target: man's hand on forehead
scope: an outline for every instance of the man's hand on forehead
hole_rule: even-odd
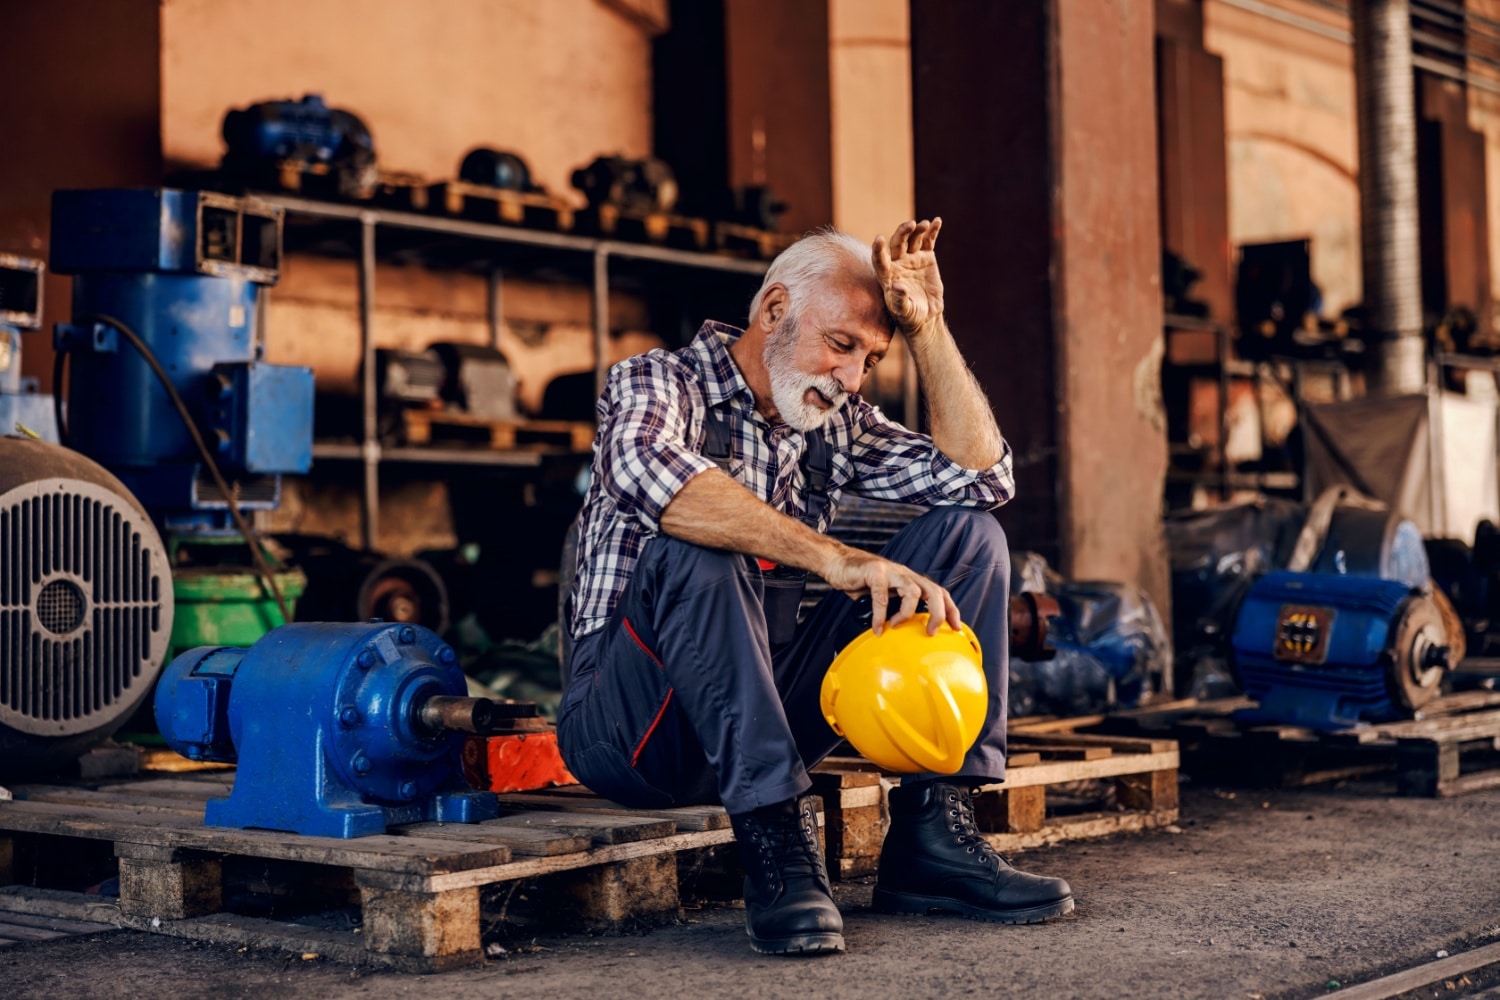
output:
[[[943,313],[943,287],[935,255],[935,244],[942,225],[941,217],[930,220],[908,221],[898,226],[890,238],[877,236],[872,246],[872,259],[887,307],[899,328],[909,338],[920,335],[929,325],[938,321]]]

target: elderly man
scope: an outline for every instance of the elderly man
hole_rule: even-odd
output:
[[[1002,780],[1005,769],[1009,559],[1004,534],[989,511],[1012,496],[1011,457],[985,398],[943,321],[943,287],[934,250],[942,220],[906,222],[872,246],[831,230],[802,238],[774,261],[752,302],[746,331],[709,321],[680,352],[652,351],[614,366],[599,405],[593,476],[581,515],[577,573],[570,601],[574,647],[557,729],[565,761],[582,783],[619,803],[644,808],[720,800],[730,814],[746,871],[747,927],[755,950],[776,955],[843,951],[842,922],[832,898],[807,791],[808,770],[840,741],[819,713],[820,681],[838,650],[870,624],[877,632],[911,618],[925,601],[931,632],[961,619],[975,629],[983,650],[990,702],[984,728],[956,776],[910,775],[890,794],[892,822],[882,853],[873,905],[887,912],[947,911],[1007,923],[1037,922],[1073,909],[1067,882],[1018,872],[988,846],[972,820],[971,787]],[[894,423],[856,394],[898,329],[904,336],[929,406],[930,438]],[[844,491],[933,508],[899,532],[879,556],[856,550],[825,535]],[[799,626],[796,611],[808,570],[835,589]]]

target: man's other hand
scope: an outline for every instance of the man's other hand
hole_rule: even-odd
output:
[[[914,616],[920,601],[926,602],[930,618],[926,629],[929,635],[935,634],[945,620],[954,630],[960,629],[960,613],[951,596],[942,586],[902,565],[869,553],[842,546],[842,551],[818,573],[835,589],[842,591],[852,599],[871,596],[872,617],[871,624],[875,635],[881,635],[887,623],[887,607],[891,600],[900,598],[899,610],[889,618],[889,625],[898,625]]]
[[[919,336],[929,324],[939,320],[943,311],[943,288],[935,253],[935,245],[942,223],[940,217],[929,221],[907,221],[898,226],[888,241],[882,236],[876,237],[872,247],[872,259],[887,307],[906,337]]]

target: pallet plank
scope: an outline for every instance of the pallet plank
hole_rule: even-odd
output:
[[[585,789],[560,788],[536,793],[510,793],[499,796],[501,810],[513,811],[538,809],[583,812],[599,815],[614,815],[672,820],[680,830],[709,830],[728,829],[730,825],[728,815],[721,806],[686,806],[661,810],[628,808],[591,797]]]
[[[141,814],[129,809],[113,809],[16,800],[0,803],[0,829],[177,847],[358,868],[392,869],[420,876],[500,865],[509,859],[509,851],[501,845],[465,845],[385,834],[351,839],[292,836],[282,832],[205,827],[186,818],[163,813]]]

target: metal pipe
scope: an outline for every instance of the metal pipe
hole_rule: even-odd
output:
[[[1371,387],[1374,394],[1393,395],[1423,391],[1426,381],[1422,329],[1419,247],[1415,92],[1412,59],[1412,33],[1409,0],[1363,0],[1352,5],[1354,36],[1365,323],[1372,346]]]
[[[608,354],[609,340],[608,261],[609,251],[602,246],[595,250],[593,260],[592,313],[595,386],[595,395],[600,397],[604,392],[609,367]]]
[[[423,727],[434,733],[457,731],[473,734],[488,733],[494,726],[494,702],[489,699],[458,696],[435,696],[428,699],[418,710],[418,719]]]
[[[361,456],[363,467],[363,484],[361,509],[362,545],[369,552],[376,548],[379,524],[379,448],[376,407],[375,343],[373,330],[376,262],[376,217],[371,213],[360,214],[359,311],[362,367],[361,376],[361,397],[362,419]]]

